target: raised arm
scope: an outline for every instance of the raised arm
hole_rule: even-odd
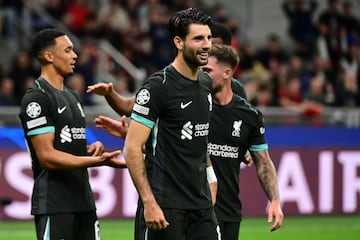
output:
[[[272,161],[269,154],[268,149],[263,151],[254,152],[252,151],[250,152],[253,159],[255,165],[258,178],[265,193],[270,201],[270,205],[268,211],[268,223],[273,222],[273,217],[275,217],[275,220],[273,224],[270,229],[270,231],[274,231],[281,227],[283,220],[284,216],[281,207],[279,192],[277,181],[277,177],[276,170]]]
[[[117,112],[119,115],[123,115],[130,116],[135,101],[135,97],[134,96],[129,98],[124,97],[114,90],[113,85],[113,83],[106,83],[102,82],[87,87],[87,93],[94,93],[98,95],[104,96],[106,100],[113,110]]]

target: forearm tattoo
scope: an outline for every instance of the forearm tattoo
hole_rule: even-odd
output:
[[[268,151],[261,151],[257,152],[252,152],[252,155],[254,163],[256,167],[257,175],[263,189],[269,200],[279,200],[279,193],[277,181],[277,176],[275,167],[271,159],[270,158]]]

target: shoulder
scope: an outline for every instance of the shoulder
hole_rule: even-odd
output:
[[[47,92],[46,88],[40,79],[36,79],[33,84],[29,87],[25,93],[21,102],[28,102],[32,100],[44,99],[48,99]]]
[[[210,89],[212,89],[212,79],[208,73],[204,71],[200,70],[199,73],[199,79],[200,83],[201,83],[205,85]]]
[[[244,86],[240,81],[234,78],[232,78],[231,81],[231,86],[233,93],[243,98],[247,99],[247,97]]]
[[[144,82],[142,86],[145,87],[158,87],[162,85],[167,81],[169,73],[165,67],[164,69],[153,73],[147,77],[147,78]]]
[[[245,110],[246,110],[251,114],[257,117],[258,117],[262,118],[263,116],[262,112],[257,108],[249,102],[244,98],[240,96],[234,94],[233,100],[235,105],[236,106],[240,107]]]

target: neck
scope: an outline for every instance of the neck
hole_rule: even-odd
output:
[[[41,77],[44,79],[53,87],[60,90],[64,90],[64,76],[60,75],[61,74],[56,73],[50,69],[50,71],[46,69],[42,69],[40,77]]]
[[[198,80],[199,67],[197,66],[192,66],[187,63],[183,58],[178,55],[173,62],[172,65],[177,71],[185,77],[187,78],[195,81]]]
[[[215,93],[214,94],[214,103],[220,105],[226,105],[230,103],[233,97],[233,93],[231,87],[231,82],[229,82],[229,84],[224,85],[220,90]]]

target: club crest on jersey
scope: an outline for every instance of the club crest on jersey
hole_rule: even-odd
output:
[[[241,128],[242,122],[242,120],[238,120],[240,121],[234,121],[233,126],[234,130],[232,132],[232,136],[235,137],[240,137]]]
[[[36,102],[32,102],[28,104],[26,108],[26,113],[29,117],[34,118],[38,117],[41,113],[41,106]]]
[[[142,89],[142,91],[141,89],[137,95],[136,100],[136,102],[137,104],[142,105],[146,104],[150,99],[150,92],[146,89]]]

